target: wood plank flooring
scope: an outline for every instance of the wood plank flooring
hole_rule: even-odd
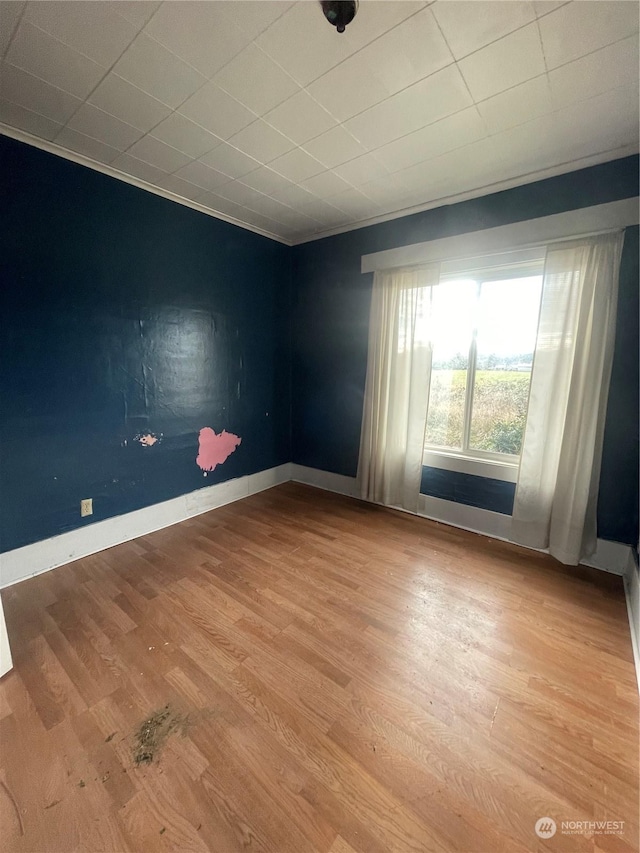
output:
[[[76,562],[5,590],[2,595],[16,669],[0,681],[0,822],[4,850],[20,853],[210,851],[214,853],[517,853],[630,853],[638,850],[638,699],[622,580],[587,568],[566,568],[547,557],[451,528],[296,484],[288,484]],[[172,721],[149,763],[135,763],[142,724],[158,711]],[[625,821],[623,831],[612,834],[587,829],[571,835],[561,821]],[[541,840],[533,829],[541,816],[556,820],[556,835]]]

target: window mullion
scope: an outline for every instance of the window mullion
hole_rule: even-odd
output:
[[[477,347],[476,335],[474,331],[469,353],[469,361],[467,375],[467,387],[465,397],[464,428],[463,431],[463,452],[469,451],[469,445],[471,425],[471,416],[473,400],[473,391],[475,382]]]
[[[469,353],[467,376],[467,384],[465,396],[465,404],[463,434],[462,450],[466,453],[469,449],[470,434],[471,428],[471,416],[473,401],[473,392],[475,381],[477,350],[477,313],[472,332],[472,338]],[[478,280],[476,295],[476,313],[478,309],[481,287],[481,282]]]

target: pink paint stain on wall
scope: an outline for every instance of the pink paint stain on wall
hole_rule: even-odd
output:
[[[199,431],[199,451],[196,460],[197,465],[205,472],[213,471],[217,465],[222,464],[228,457],[241,444],[241,438],[224,430],[220,434],[216,434],[214,430],[208,426]]]

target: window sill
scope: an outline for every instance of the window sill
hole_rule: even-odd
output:
[[[519,468],[517,464],[468,457],[436,451],[423,451],[423,465],[441,469],[463,473],[481,477],[515,483],[517,482]]]

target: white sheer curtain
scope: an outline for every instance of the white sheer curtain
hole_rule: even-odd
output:
[[[605,415],[613,355],[619,270],[623,232],[559,244],[548,249],[545,265],[543,291],[527,418],[513,512],[512,541],[535,548],[548,548],[550,553],[565,564],[575,564],[595,551],[597,494],[600,470]]]
[[[439,263],[422,268],[375,272],[371,308],[367,369],[358,472],[362,498],[417,512],[422,466],[422,457],[431,366],[431,349],[429,327],[431,287],[439,282]]]

